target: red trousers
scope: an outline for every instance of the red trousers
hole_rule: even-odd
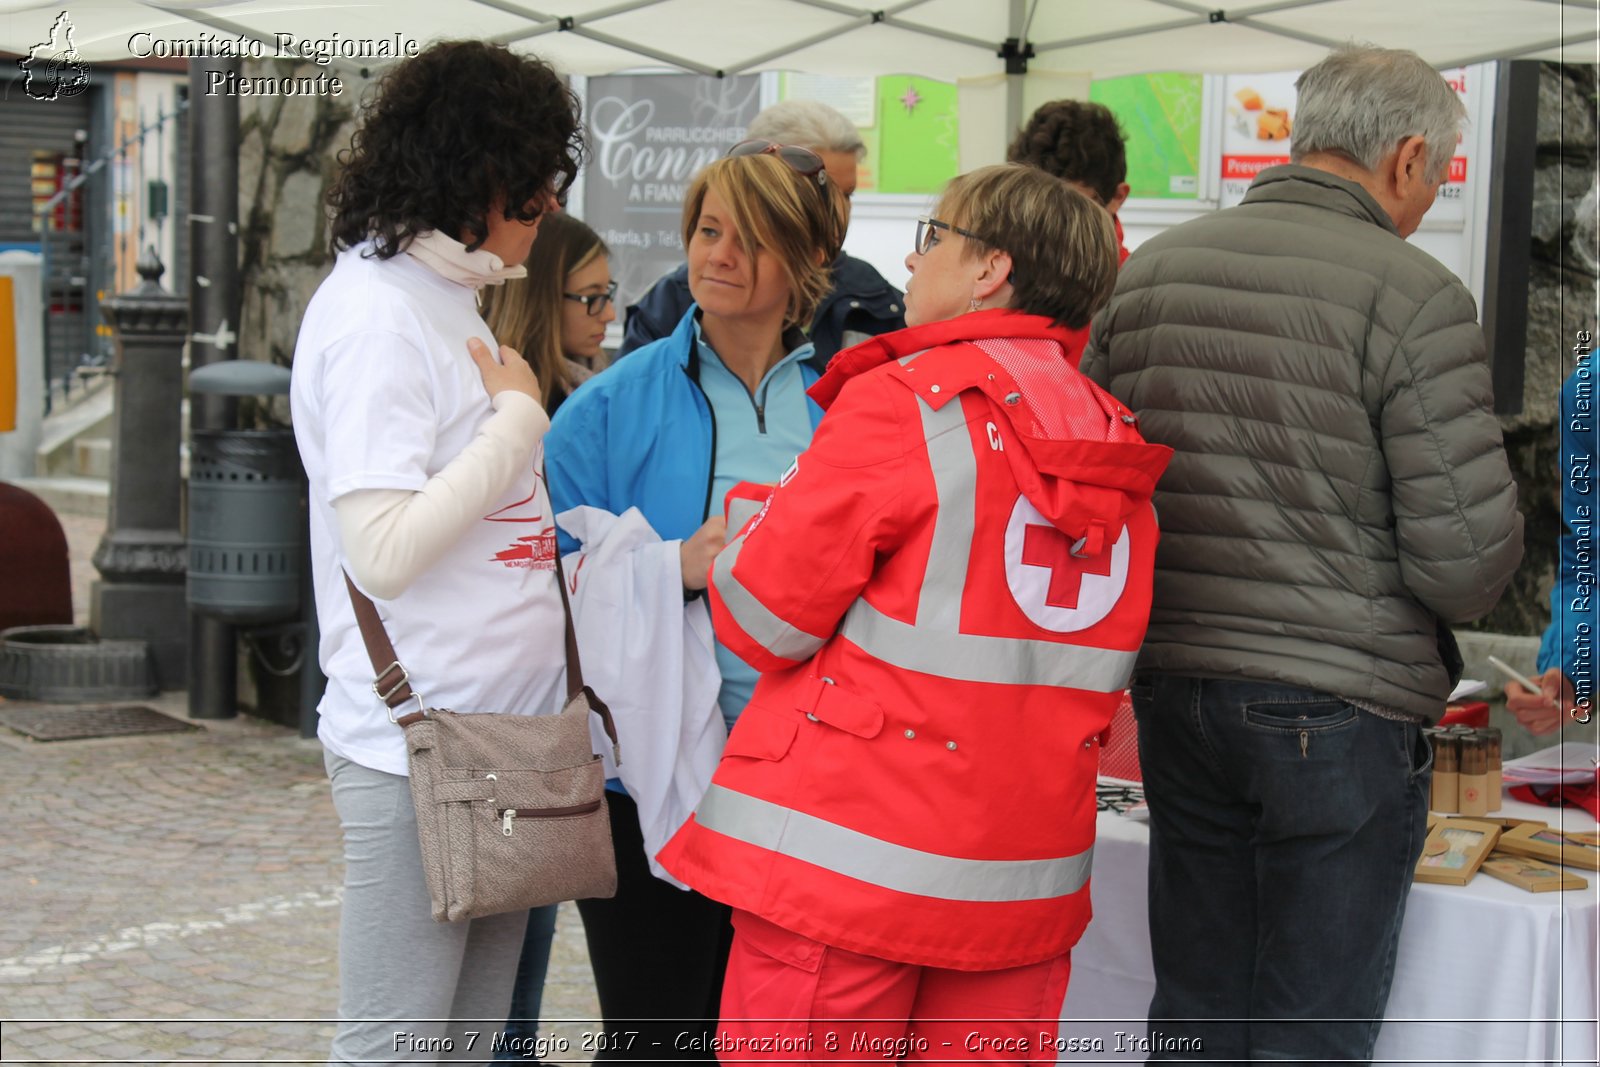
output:
[[[765,1062],[816,1063],[952,1060],[980,1063],[1055,1064],[1059,1014],[1070,975],[1070,953],[1033,965],[987,971],[965,971],[897,963],[828,946],[777,926],[750,913],[734,911],[734,938],[723,988],[717,1054],[724,1064]]]

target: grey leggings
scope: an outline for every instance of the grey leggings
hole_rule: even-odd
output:
[[[527,917],[526,910],[456,923],[434,923],[421,865],[414,810],[407,779],[361,766],[327,752],[324,759],[344,837],[346,870],[340,929],[340,1020],[329,1061],[335,1065],[426,1061],[490,1062],[492,1040],[507,1018]]]

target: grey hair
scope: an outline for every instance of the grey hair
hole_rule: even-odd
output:
[[[855,125],[844,115],[828,105],[812,100],[797,99],[780,102],[761,111],[746,130],[749,137],[805,147],[820,151],[854,154],[858,162],[866,157],[867,149]]]
[[[1352,44],[1341,47],[1301,74],[1296,83],[1298,98],[1291,139],[1291,160],[1298,162],[1309,153],[1330,152],[1344,154],[1371,171],[1408,136],[1423,136],[1427,149],[1427,181],[1436,183],[1444,178],[1467,116],[1465,106],[1443,77],[1414,52]]]

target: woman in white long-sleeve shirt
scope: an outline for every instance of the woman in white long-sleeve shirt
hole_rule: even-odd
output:
[[[433,923],[421,865],[402,732],[371,688],[373,674],[345,584],[346,573],[374,602],[420,701],[454,710],[537,714],[558,710],[563,673],[562,609],[554,574],[555,530],[540,472],[546,418],[536,377],[514,350],[498,346],[477,311],[479,288],[520,275],[539,224],[574,175],[579,148],[575,101],[554,71],[540,61],[478,42],[449,42],[396,65],[368,104],[332,192],[334,268],[307,308],[296,348],[291,397],[295,430],[310,485],[312,554],[324,673],[329,677],[318,730],[344,835],[347,868],[340,937],[340,1017],[331,1062],[387,1061],[468,1051],[471,1031],[506,1018],[526,911],[451,924]],[[489,1057],[488,1041],[480,1036],[470,1056]]]

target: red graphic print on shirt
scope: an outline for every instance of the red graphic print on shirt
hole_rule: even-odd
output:
[[[555,525],[544,525],[547,521],[540,499],[543,482],[542,472],[536,472],[533,488],[527,497],[506,506],[484,517],[484,521],[524,525],[541,524],[537,533],[516,537],[510,546],[494,555],[491,559],[507,567],[554,571],[557,547]]]

